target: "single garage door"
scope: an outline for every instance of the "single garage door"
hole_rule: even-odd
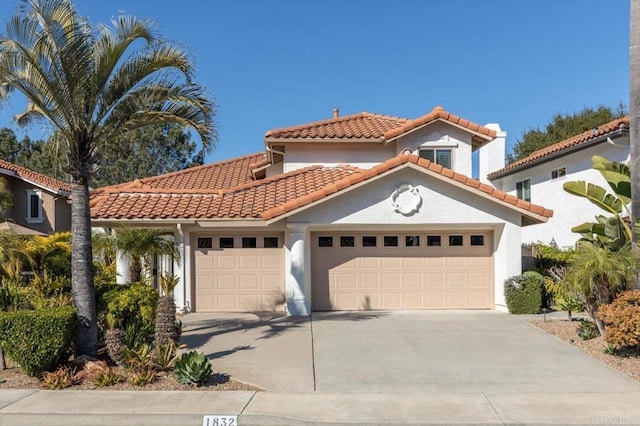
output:
[[[198,312],[269,311],[283,309],[284,288],[282,242],[282,235],[259,235],[237,236],[208,235],[195,237],[194,261],[195,267],[195,303],[194,310]]]
[[[493,305],[493,233],[489,231],[449,232],[437,231],[433,232],[385,233],[375,232],[318,232],[312,234],[312,302],[314,310],[420,309],[491,309]]]

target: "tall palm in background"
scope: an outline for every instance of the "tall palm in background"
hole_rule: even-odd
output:
[[[100,165],[99,153],[106,144],[115,143],[128,131],[155,124],[174,123],[191,127],[200,135],[206,152],[212,150],[216,137],[213,122],[214,105],[207,98],[203,87],[193,82],[193,65],[185,52],[160,38],[151,22],[130,16],[115,17],[110,28],[103,26],[95,27],[77,13],[70,0],[23,0],[15,15],[7,20],[5,31],[0,38],[0,100],[12,91],[19,91],[27,98],[28,104],[24,112],[15,117],[19,125],[41,122],[48,123],[69,146],[68,164],[65,170],[72,178],[72,282],[74,302],[79,318],[78,353],[95,356],[97,348],[96,308],[93,281],[89,187],[92,176]]]

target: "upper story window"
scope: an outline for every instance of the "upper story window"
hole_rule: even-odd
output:
[[[27,190],[27,215],[26,219],[28,223],[42,223],[44,219],[43,215],[42,206],[42,192],[38,190]]]
[[[555,169],[551,171],[551,179],[557,179],[566,176],[566,167],[560,167],[562,168]]]
[[[531,201],[531,179],[526,179],[521,181],[516,182],[516,194],[519,199],[526,201]]]
[[[452,149],[448,148],[439,148],[435,149],[429,148],[419,148],[419,154],[420,158],[423,158],[447,168],[452,169]]]

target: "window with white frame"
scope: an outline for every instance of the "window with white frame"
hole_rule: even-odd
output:
[[[44,220],[43,216],[42,205],[42,192],[38,190],[27,190],[27,215],[26,219],[28,223],[40,223]]]
[[[420,157],[450,169],[452,168],[452,148],[420,148],[418,153]]]
[[[521,181],[516,182],[516,194],[519,199],[526,201],[531,201],[531,179],[526,179]]]
[[[551,179],[557,179],[566,176],[566,167],[560,167],[562,168],[558,168],[551,171]]]

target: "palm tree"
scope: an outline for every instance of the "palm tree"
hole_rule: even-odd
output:
[[[570,264],[564,277],[563,282],[570,294],[575,295],[586,309],[589,314],[595,321],[601,334],[604,335],[604,325],[596,313],[601,305],[610,304],[621,291],[631,288],[637,282],[637,275],[640,268],[640,259],[628,243],[616,251],[611,250],[586,242],[580,241],[575,256]]]
[[[115,237],[115,247],[126,255],[130,257],[130,282],[136,282],[141,281],[142,277],[143,265],[148,267],[152,264],[154,256],[168,255],[179,261],[180,255],[173,241],[173,238],[164,231],[156,229],[125,227],[116,230]]]
[[[640,0],[631,0],[630,21],[630,121],[631,168],[632,176],[631,182],[632,196],[632,223],[635,224],[640,216]],[[633,246],[637,251],[638,237],[634,231],[633,236]]]
[[[13,90],[22,93],[28,101],[25,111],[15,117],[20,126],[40,121],[49,124],[69,146],[67,172],[72,178],[72,282],[74,301],[80,322],[77,352],[95,357],[97,349],[97,324],[93,279],[89,184],[100,163],[99,153],[106,144],[116,143],[128,131],[156,124],[175,123],[193,128],[200,135],[205,151],[211,150],[216,138],[213,120],[214,106],[207,98],[203,87],[193,82],[193,65],[186,53],[158,36],[152,22],[125,15],[112,19],[112,28],[104,26],[95,27],[86,19],[78,15],[70,0],[22,0],[22,4],[13,17],[7,20],[5,31],[0,38],[0,100]]]

